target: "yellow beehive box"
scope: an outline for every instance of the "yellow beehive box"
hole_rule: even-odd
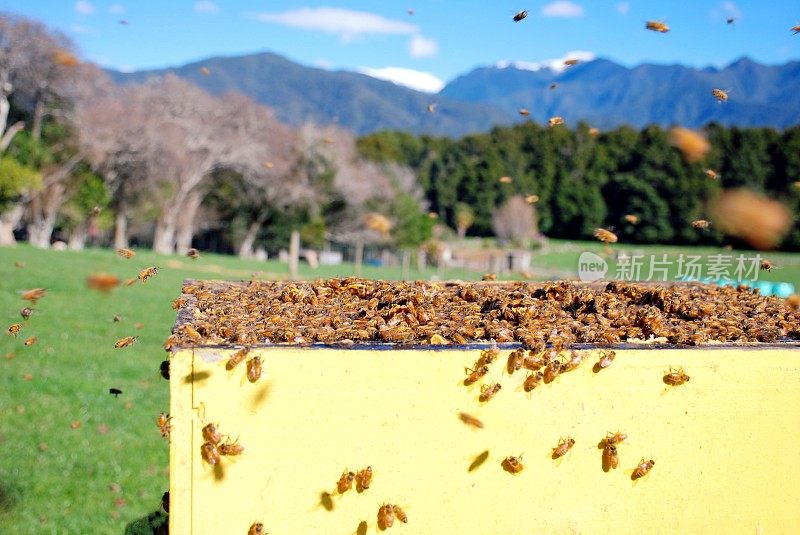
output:
[[[228,371],[226,365],[239,346],[221,344],[210,335],[211,343],[184,344],[171,355],[171,534],[246,534],[253,522],[262,522],[268,534],[324,533],[345,535],[383,532],[377,518],[381,504],[397,504],[407,513],[408,523],[396,519],[388,530],[415,534],[644,533],[793,533],[800,524],[800,375],[800,345],[790,342],[744,347],[731,344],[699,348],[668,348],[646,345],[616,347],[612,364],[601,370],[595,365],[605,350],[580,345],[576,352],[582,363],[527,393],[523,387],[528,370],[508,371],[507,362],[515,344],[387,348],[383,345],[321,346],[252,345],[246,358],[260,357],[264,372],[254,384],[247,379],[246,361]],[[214,422],[226,442],[244,447],[242,455],[222,457],[214,468],[201,456],[202,427]],[[368,490],[337,492],[337,482],[344,472],[363,470],[370,465],[374,475]],[[500,352],[486,374],[469,387],[463,382],[484,350],[493,346]],[[617,447],[618,468],[603,467],[603,441],[610,431],[628,435]],[[666,384],[665,375],[680,365],[691,379],[677,387]],[[523,470],[513,475],[501,465],[506,456],[521,457]],[[480,401],[481,385],[498,383],[502,388],[489,401]],[[563,457],[553,459],[553,449],[568,436],[576,442]],[[636,466],[650,459],[656,462],[646,476],[634,480]],[[458,415],[467,413],[483,423],[482,429],[465,424]],[[207,317],[205,308],[194,308],[195,326]],[[189,322],[191,302],[178,318]]]

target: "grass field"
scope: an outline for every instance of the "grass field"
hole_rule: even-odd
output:
[[[0,250],[0,406],[0,533],[66,533],[87,534],[122,533],[129,523],[157,509],[164,490],[168,488],[168,445],[155,428],[156,415],[168,411],[168,385],[157,372],[166,355],[160,346],[169,334],[176,315],[170,306],[185,278],[220,279],[249,279],[253,271],[261,271],[264,278],[285,278],[286,266],[277,262],[249,262],[208,253],[196,261],[175,257],[161,257],[144,250],[131,260],[122,259],[108,250],[73,252],[41,251],[24,245]],[[543,278],[574,277],[582,250],[609,256],[600,244],[553,242],[535,258],[533,273]],[[160,266],[158,275],[145,284],[122,287],[107,295],[85,289],[86,275],[96,271],[110,272],[124,280],[135,276],[139,269],[153,265]],[[20,321],[19,310],[28,303],[20,299],[19,291],[36,287],[47,288],[48,294],[40,301],[17,339],[4,333],[8,325]],[[778,268],[759,277],[800,284],[800,255],[769,254]],[[351,275],[351,264],[312,270],[302,264],[301,276],[307,278]],[[631,253],[677,255],[688,250],[653,246],[637,248],[619,246]],[[364,276],[375,278],[400,278],[399,269],[365,267]],[[138,335],[138,343],[129,348],[113,349],[116,339]],[[447,277],[473,278],[481,274],[447,271]],[[411,278],[431,278],[436,270],[420,273],[412,270]],[[27,348],[22,342],[29,336],[38,336],[38,343]],[[692,254],[720,253],[719,249],[693,249]],[[107,392],[112,386],[124,392],[116,399]],[[119,323],[112,320],[116,313],[123,318]]]

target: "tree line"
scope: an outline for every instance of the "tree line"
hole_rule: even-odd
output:
[[[432,210],[451,228],[459,228],[459,217],[465,203],[473,213],[467,234],[486,237],[493,234],[492,217],[498,207],[514,196],[524,196],[535,203],[539,231],[552,238],[591,239],[595,228],[611,228],[624,242],[699,245],[740,245],[711,226],[702,232],[692,227],[692,221],[709,218],[707,204],[724,189],[743,186],[782,201],[794,216],[794,224],[781,243],[781,249],[800,250],[800,125],[780,131],[770,128],[729,128],[711,123],[703,130],[713,148],[701,162],[688,164],[670,143],[667,131],[655,125],[638,130],[625,126],[601,133],[583,122],[571,128],[542,126],[532,121],[508,127],[497,127],[489,132],[469,135],[457,140],[388,130],[360,137],[357,144],[363,156],[377,162],[392,162],[413,168]]]

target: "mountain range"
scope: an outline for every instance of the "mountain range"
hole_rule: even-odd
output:
[[[728,125],[785,127],[800,123],[800,60],[776,66],[766,66],[744,57],[721,69],[711,68],[697,69],[681,65],[644,64],[629,68],[603,58],[581,63],[558,72],[545,67],[535,70],[504,64],[477,68],[451,81],[438,94],[432,95],[355,72],[328,70],[304,66],[276,54],[267,52],[235,57],[215,57],[177,67],[129,73],[107,71],[117,83],[135,83],[170,72],[199,86],[213,94],[238,91],[273,109],[282,121],[294,126],[310,121],[319,124],[336,123],[361,135],[385,128],[437,135],[459,136],[525,120],[544,122],[555,114],[564,117],[568,125],[581,120],[603,129],[626,124],[639,127],[652,123],[667,126],[676,124],[697,128],[712,121]],[[728,102],[718,102],[710,93],[715,87],[729,92]],[[529,118],[519,116],[520,107],[529,110]],[[436,104],[432,112],[427,111],[429,104]]]

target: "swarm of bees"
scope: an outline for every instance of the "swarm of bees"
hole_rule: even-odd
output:
[[[665,22],[661,21],[647,21],[645,24],[645,29],[661,33],[665,33],[669,32],[670,28]]]

